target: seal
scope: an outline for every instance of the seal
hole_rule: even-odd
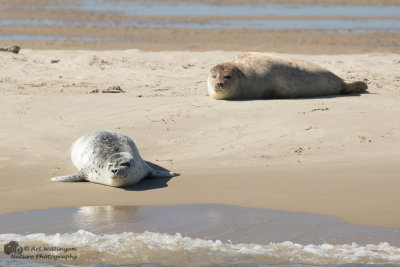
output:
[[[269,56],[263,53],[249,52],[237,56],[228,62],[216,65],[210,70],[208,78],[208,91],[210,96],[217,100],[226,99],[262,99],[311,97],[365,92],[368,88],[366,83],[359,81],[351,83],[347,83],[330,71],[310,62],[294,59],[287,59]]]
[[[129,137],[117,132],[109,131],[93,131],[81,137],[73,143],[71,151],[71,159],[73,163],[78,170],[76,174],[51,178],[52,181],[71,182],[81,182],[86,181],[116,187],[127,187],[135,184],[147,176],[154,177],[172,177],[181,175],[173,172],[156,170],[152,168],[142,159],[134,142]]]

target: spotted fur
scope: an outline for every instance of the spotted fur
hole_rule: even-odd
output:
[[[78,170],[77,174],[55,177],[51,179],[52,181],[73,182],[85,181],[102,184],[115,187],[127,187],[135,184],[147,176],[158,177],[172,177],[180,174],[167,171],[160,171],[152,169],[141,157],[135,144],[129,137],[117,132],[109,131],[96,131],[87,134],[81,137],[72,145],[71,156],[72,161]]]

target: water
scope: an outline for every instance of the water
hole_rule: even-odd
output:
[[[77,2],[78,4],[72,3],[60,6],[47,6],[48,9],[71,9],[101,12],[114,12],[126,15],[155,16],[263,16],[267,15],[290,16],[399,16],[400,12],[400,6],[339,6],[309,5],[287,4],[255,4],[233,5],[217,5],[193,3],[178,3],[172,4],[159,1],[129,1],[86,0]]]
[[[33,247],[40,248],[48,247],[64,249],[70,251],[57,253],[45,252],[35,252],[25,251],[20,255],[33,255],[34,260],[38,254],[42,258],[48,258],[52,261],[85,264],[98,264],[102,263],[122,265],[127,264],[189,265],[232,264],[269,264],[274,266],[283,264],[294,265],[300,264],[307,265],[338,265],[349,263],[361,265],[369,263],[380,264],[395,262],[399,263],[400,257],[400,249],[385,243],[375,245],[361,246],[356,244],[342,245],[303,245],[290,242],[263,244],[234,244],[196,238],[185,237],[180,234],[172,235],[149,232],[141,233],[132,233],[97,235],[84,231],[79,231],[75,233],[58,235],[43,235],[39,234],[22,237],[13,235],[5,238],[16,241],[29,249]],[[57,254],[69,258],[68,260],[54,259]],[[8,263],[11,258],[5,258],[0,264]],[[26,267],[31,261],[31,260],[25,262]]]
[[[150,264],[156,266],[173,265],[228,266],[232,264],[254,266],[308,266],[312,265],[347,266],[389,266],[400,266],[400,231],[368,227],[353,226],[329,217],[316,215],[244,208],[224,205],[184,205],[167,207],[136,207],[132,206],[114,207],[90,207],[55,209],[0,216],[0,266],[34,266],[65,266],[61,264],[100,266],[111,264],[119,266]],[[33,258],[22,260],[13,258],[3,253],[3,245],[15,240],[21,248],[21,254],[13,254],[18,257]]]

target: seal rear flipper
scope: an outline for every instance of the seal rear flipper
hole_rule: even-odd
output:
[[[356,81],[356,82],[349,83],[345,83],[345,85],[341,93],[344,94],[361,93],[365,92],[368,88],[367,84],[364,82],[360,81]]]
[[[168,178],[178,176],[181,174],[167,171],[162,171],[151,169],[149,174],[148,177],[155,178]]]
[[[51,181],[66,182],[82,182],[86,181],[83,173],[78,172],[77,174],[62,176],[54,177],[50,179]]]

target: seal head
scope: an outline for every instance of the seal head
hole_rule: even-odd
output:
[[[135,168],[134,164],[135,164],[134,160],[131,154],[124,152],[119,152],[121,153],[116,153],[110,156],[106,161],[105,165],[107,174],[109,175],[110,183],[112,186],[119,187],[130,183],[134,184],[135,178]]]
[[[229,99],[239,94],[241,76],[243,75],[241,71],[234,65],[230,63],[223,63],[215,66],[210,70],[208,78],[208,91],[210,95],[215,99]]]

